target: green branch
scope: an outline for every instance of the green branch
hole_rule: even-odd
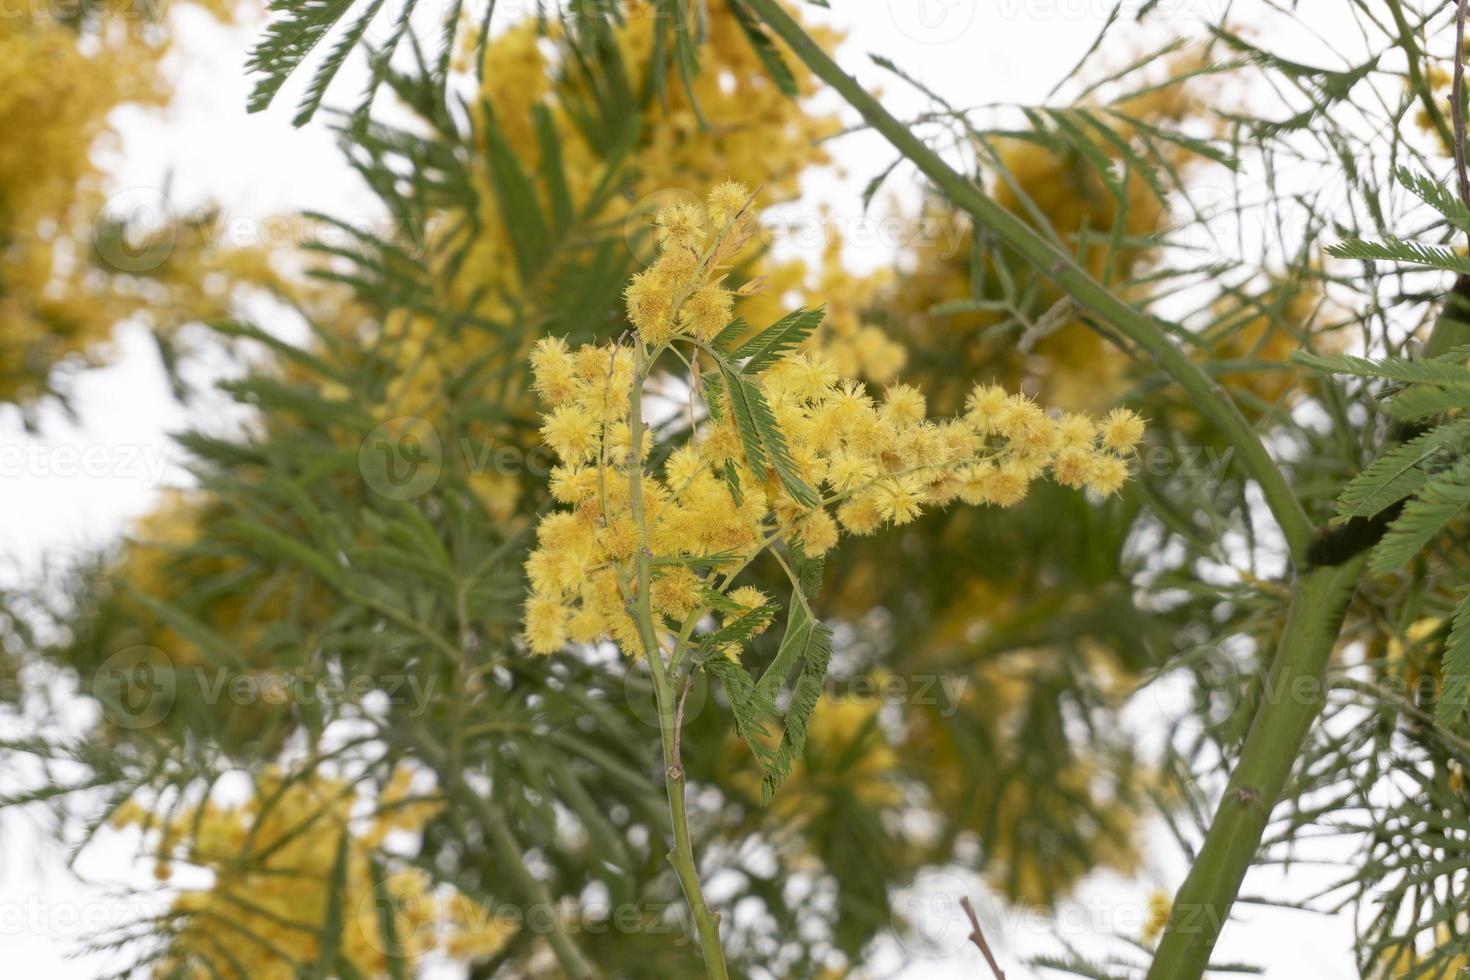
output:
[[[629,600],[629,613],[633,616],[652,675],[660,725],[666,791],[669,804],[674,843],[667,856],[676,873],[694,919],[708,976],[714,980],[727,980],[728,976],[719,931],[719,915],[710,909],[704,897],[693,852],[686,811],[685,775],[680,752],[683,692],[677,691],[663,659],[651,605],[651,562],[642,486],[642,446],[644,437],[641,404],[642,388],[653,359],[640,341],[630,397],[630,446],[627,460],[631,514],[640,538],[635,557],[636,576],[635,593]]]
[[[524,899],[547,909],[549,926],[546,938],[563,970],[575,980],[597,980],[601,975],[566,930],[558,915],[553,897],[545,884],[534,876],[525,863],[524,851],[501,807],[491,799],[481,795],[465,783],[458,768],[452,765],[447,751],[438,745],[430,735],[411,726],[404,732],[420,757],[436,774],[444,792],[464,805],[473,815]]]
[[[1370,549],[1387,525],[1380,525],[1371,537],[1360,540],[1334,558],[1335,564],[1319,566],[1298,576],[1285,628],[1271,670],[1263,702],[1257,710],[1238,761],[1197,858],[1175,898],[1168,925],[1156,951],[1148,980],[1186,980],[1201,977],[1259,845],[1285,782],[1300,753],[1301,744],[1322,707],[1326,665],[1337,640],[1356,579],[1367,562]],[[1432,358],[1470,341],[1465,309],[1470,292],[1470,277],[1461,276],[1448,296],[1422,354]],[[1390,429],[1387,448],[1408,434],[1401,428]]]
[[[1294,587],[1287,622],[1270,669],[1261,702],[1202,847],[1175,898],[1168,923],[1147,976],[1148,980],[1185,980],[1202,977],[1220,930],[1227,920],[1243,880],[1255,857],[1272,811],[1297,760],[1301,745],[1324,702],[1326,669],[1355,586],[1368,555],[1364,551],[1340,565],[1317,568],[1299,577]]]
[[[911,161],[955,204],[1054,282],[1069,295],[1147,353],[1189,395],[1199,410],[1219,428],[1251,478],[1259,485],[1298,567],[1302,566],[1314,533],[1314,527],[1285,477],[1254,430],[1221,386],[1175,345],[1155,320],[1116,296],[1079,266],[1073,257],[985,195],[981,189],[950,166],[879,103],[861,84],[844,72],[775,0],[744,0],[817,76],[830,85],[900,152]]]

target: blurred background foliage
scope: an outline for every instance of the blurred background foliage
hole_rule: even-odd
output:
[[[56,665],[104,706],[95,729],[76,740],[37,735],[5,748],[44,763],[48,780],[3,802],[53,806],[78,852],[107,824],[134,829],[167,898],[157,913],[95,943],[136,952],[137,970],[159,976],[401,976],[446,955],[477,977],[559,975],[554,939],[569,932],[608,976],[686,976],[699,970],[661,844],[668,818],[654,778],[657,732],[645,669],[601,648],[531,658],[516,639],[529,525],[549,500],[524,357],[538,336],[613,340],[626,329],[620,290],[648,255],[652,211],[728,178],[759,188],[763,204],[791,201],[830,164],[845,118],[821,108],[814,79],[734,0],[634,2],[534,14],[427,52],[411,30],[371,62],[393,111],[333,115],[343,153],[393,222],[379,235],[323,214],[307,277],[282,276],[263,252],[220,250],[178,225],[168,260],[143,273],[97,265],[117,228],[93,224],[104,184],[89,155],[119,101],[159,101],[160,25],[112,8],[4,21],[0,121],[39,134],[25,151],[0,142],[0,400],[33,405],[62,360],[100,357],[113,324],[143,313],[167,341],[173,324],[202,320],[253,366],[220,386],[248,411],[238,433],[182,432],[195,486],[167,494],[115,551],[78,570],[36,634],[22,615],[3,634],[18,713],[43,711]],[[736,972],[757,977],[859,974],[877,942],[914,933],[895,897],[928,868],[979,872],[1005,901],[1050,908],[1096,870],[1139,871],[1145,826],[1166,826],[1189,855],[1251,713],[1285,605],[1281,548],[1218,433],[1158,372],[939,196],[926,192],[889,267],[859,274],[844,265],[840,236],[815,260],[764,249],[741,274],[767,283],[741,312],[757,328],[797,305],[827,305],[817,345],[875,387],[913,380],[951,412],[974,381],[994,380],[1068,411],[1127,405],[1153,420],[1134,483],[1106,503],[1040,488],[1017,510],[939,512],[878,538],[854,540],[830,560],[822,611],[838,630],[833,672],[798,774],[767,809],[716,694],[696,690],[684,742],[696,843]],[[1097,46],[1048,105],[962,110],[939,99],[912,126],[963,162],[997,202],[1073,252],[1093,275],[1153,314],[1227,389],[1272,443],[1317,519],[1384,438],[1373,393],[1289,363],[1294,351],[1406,353],[1443,308],[1444,277],[1324,259],[1319,242],[1424,227],[1391,168],[1446,172],[1444,15],[1393,1],[1355,3],[1358,30],[1327,67],[1222,24],[1159,41],[1144,13],[1109,19]],[[1364,976],[1450,976],[1465,954],[1466,739],[1429,722],[1463,544],[1364,582],[1343,635],[1331,699],[1263,858],[1291,861],[1307,828],[1362,843],[1317,907],[1359,903]],[[247,322],[231,299],[237,288],[267,289],[312,339],[292,345],[271,322]],[[1092,976],[1131,976],[1149,939],[1127,935],[1107,965],[1061,955],[1048,965]],[[890,208],[883,184],[913,177],[875,160],[862,208]],[[661,425],[681,426],[684,379],[665,378]],[[599,914],[633,908],[636,924],[598,928]]]
[[[54,384],[57,368],[68,363],[95,364],[107,359],[110,334],[117,323],[139,317],[156,330],[168,357],[179,326],[230,315],[239,288],[272,289],[276,275],[262,250],[224,246],[211,235],[213,212],[209,207],[188,214],[162,213],[155,205],[145,226],[129,226],[129,205],[157,203],[112,197],[97,160],[100,152],[118,150],[117,109],[124,106],[162,107],[172,95],[163,65],[173,47],[172,24],[145,0],[54,4],[26,0],[7,9],[0,30],[0,127],[10,136],[0,143],[0,314],[5,328],[0,338],[0,402],[21,405],[30,419],[38,401],[66,394]],[[229,4],[205,0],[197,7],[220,20],[235,15]]]

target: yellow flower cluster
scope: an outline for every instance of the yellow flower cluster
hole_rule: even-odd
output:
[[[155,875],[163,881],[172,877],[174,861],[210,870],[215,880],[208,889],[182,891],[175,897],[169,914],[180,922],[154,972],[155,976],[203,978],[236,973],[242,965],[252,979],[293,980],[320,957],[320,929],[327,917],[342,835],[347,834],[345,887],[338,906],[343,912],[337,953],[360,976],[388,976],[391,944],[382,937],[384,909],[392,909],[398,954],[407,973],[431,951],[465,959],[492,955],[503,947],[514,927],[458,892],[444,894],[418,869],[378,875],[372,857],[389,832],[420,832],[441,806],[410,793],[411,769],[399,768],[378,796],[374,814],[360,830],[351,829],[353,812],[365,801],[346,783],[315,773],[304,779],[269,772],[259,777],[254,797],[240,806],[205,805],[174,811],[161,825],[147,807],[131,800],[110,819],[114,827],[138,826],[157,837]]]
[[[627,287],[628,316],[639,334],[636,343],[572,349],[555,337],[537,342],[531,357],[534,389],[546,404],[541,435],[562,461],[550,480],[553,497],[567,508],[542,517],[527,568],[531,589],[525,611],[525,636],[533,652],[550,653],[568,641],[591,642],[608,635],[629,651],[639,650],[637,627],[628,613],[634,554],[645,548],[655,563],[649,598],[654,613],[677,625],[709,606],[710,592],[727,590],[740,569],[777,542],[798,543],[807,555],[824,555],[844,532],[860,535],[913,521],[924,509],[954,502],[1011,506],[1023,500],[1032,482],[1047,476],[1063,485],[1111,495],[1128,479],[1126,458],[1144,434],[1142,419],[1121,408],[1100,421],[1076,413],[1053,417],[1028,398],[985,383],[974,387],[961,417],[930,420],[922,392],[898,382],[875,398],[860,381],[841,377],[832,359],[817,350],[784,349],[758,372],[735,366],[719,341],[730,321],[734,294],[722,287],[725,269],[755,224],[747,190],[729,182],[713,190],[704,209],[671,208],[658,215],[659,259]],[[630,407],[641,399],[648,368],[665,349],[683,347],[708,414],[654,466],[651,440],[634,437]],[[751,416],[769,416],[763,435],[753,438]],[[701,365],[706,358],[719,367],[706,381]],[[764,597],[749,596],[749,607],[760,608]]]

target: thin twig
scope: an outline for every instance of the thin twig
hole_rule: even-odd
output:
[[[1465,31],[1468,0],[1458,0],[1456,14],[1456,35],[1451,100],[1451,109],[1454,140],[1454,153],[1460,198],[1466,207],[1470,209],[1470,172],[1467,168],[1463,88],[1465,49]],[[1470,230],[1467,230],[1467,241],[1470,241]]]
[[[1005,980],[1005,974],[998,964],[985,938],[976,912],[968,896],[960,897],[960,903],[968,917],[971,924],[972,930],[968,937],[977,947],[984,957],[997,980]]]

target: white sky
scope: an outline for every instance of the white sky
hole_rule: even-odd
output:
[[[297,84],[289,86],[271,112],[252,116],[243,111],[248,86],[239,69],[255,28],[223,29],[189,8],[172,11],[180,27],[181,51],[173,66],[180,93],[168,112],[123,114],[124,145],[109,161],[119,191],[147,195],[171,173],[172,199],[184,208],[210,199],[226,206],[225,234],[254,235],[261,217],[306,207],[364,222],[377,217],[371,201],[342,164],[321,120],[299,131],[288,124]],[[49,412],[40,438],[24,435],[14,414],[0,408],[0,583],[114,538],[132,517],[148,512],[159,490],[183,479],[166,433],[200,420],[171,401],[150,342],[140,329],[120,329],[116,363],[82,377],[75,389],[81,425]],[[1112,0],[833,0],[832,20],[851,31],[840,60],[902,114],[923,105],[902,83],[868,63],[867,51],[885,55],[958,104],[1039,101],[1090,45]],[[68,959],[87,934],[87,916],[114,923],[128,911],[106,897],[109,882],[146,879],[145,870],[132,866],[127,840],[114,839],[92,850],[81,865],[86,882],[61,869],[34,827],[12,816],[0,819],[0,941],[7,975],[65,980],[94,977],[101,967],[96,959]],[[1155,828],[1143,869],[1133,881],[1106,874],[1088,882],[1055,923],[1008,912],[980,898],[988,935],[1012,980],[1029,977],[1020,956],[1053,948],[1053,934],[1077,943],[1115,929],[1136,934],[1150,890],[1176,887],[1186,867],[1161,828]],[[1277,980],[1353,976],[1350,922],[1298,912],[1254,908],[1238,912],[1218,948],[1221,960],[1258,962]],[[895,946],[883,958],[889,968],[911,958],[905,977],[987,977],[977,952],[967,945],[955,899],[972,882],[943,874],[922,880],[913,900],[928,913],[936,958],[916,958]],[[878,137],[864,134],[836,145],[848,178],[812,181],[803,211],[826,199],[843,222],[857,216],[859,190],[894,156]],[[1320,873],[1295,872],[1288,893],[1274,871],[1253,871],[1243,891],[1256,895],[1298,895],[1322,879]],[[848,250],[855,265],[876,265],[890,252],[881,242]],[[359,92],[359,74],[348,72],[332,92],[341,105]],[[1175,0],[1181,17],[1218,12],[1209,0]],[[911,173],[900,172],[888,185],[910,202],[918,197]]]

